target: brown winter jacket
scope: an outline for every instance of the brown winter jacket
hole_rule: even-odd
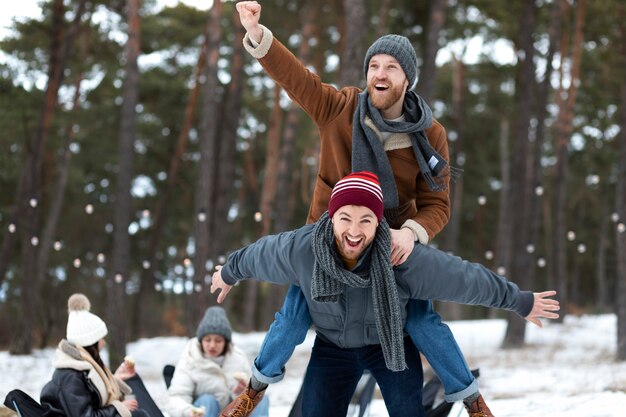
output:
[[[263,38],[260,44],[254,46],[247,35],[244,44],[253,57],[257,58],[264,69],[312,119],[318,127],[320,134],[320,152],[319,171],[308,216],[307,223],[315,222],[326,211],[333,186],[344,176],[351,172],[352,130],[353,116],[358,104],[358,95],[362,90],[356,87],[346,87],[339,90],[330,84],[323,83],[317,75],[311,72],[281,43],[275,38],[267,28],[263,27]],[[432,192],[423,178],[411,147],[405,147],[386,151],[393,171],[399,198],[400,224],[389,224],[393,228],[400,228],[404,224],[413,230],[421,243],[425,243],[442,229],[448,221],[450,213],[450,201],[448,191]],[[427,137],[434,149],[447,161],[449,157],[445,128],[434,120],[432,127],[426,130]],[[412,220],[418,224],[407,224],[406,220]],[[445,184],[449,186],[449,175]]]

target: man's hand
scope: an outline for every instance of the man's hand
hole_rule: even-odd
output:
[[[251,39],[258,43],[261,43],[263,33],[262,29],[259,25],[261,10],[261,5],[256,1],[243,1],[236,3],[236,6],[242,25],[246,30]]]
[[[411,229],[405,228],[400,229],[391,229],[391,263],[393,267],[401,264],[406,261],[406,260],[414,248],[414,235]]]
[[[556,291],[546,291],[539,293],[534,293],[534,302],[533,307],[529,315],[525,317],[526,320],[541,328],[542,324],[539,318],[555,319],[559,317],[559,314],[553,312],[560,310],[560,305],[558,300],[547,298],[556,295]]]
[[[221,273],[222,265],[218,265],[215,269],[216,269],[212,276],[212,281],[210,289],[211,294],[215,293],[219,288],[220,292],[217,299],[217,303],[222,303],[226,298],[227,294],[228,294],[232,287],[231,285],[225,283],[221,277]]]

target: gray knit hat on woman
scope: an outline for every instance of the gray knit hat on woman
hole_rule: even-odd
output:
[[[230,342],[232,334],[232,329],[224,309],[218,306],[214,306],[208,308],[205,312],[204,316],[198,326],[196,335],[199,341],[208,334],[218,334],[223,336]]]
[[[397,60],[404,72],[408,81],[408,89],[412,89],[417,80],[417,57],[414,49],[409,39],[404,36],[394,34],[390,34],[381,37],[374,42],[369,48],[365,56],[364,63],[364,70],[366,77],[371,58],[375,55],[382,54],[386,54],[392,56]]]

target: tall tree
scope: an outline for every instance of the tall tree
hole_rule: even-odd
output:
[[[575,24],[573,30],[573,39],[571,47],[571,56],[567,57],[565,47],[561,47],[560,86],[557,96],[558,115],[555,125],[555,146],[556,162],[554,180],[554,207],[553,211],[555,228],[554,235],[554,249],[556,280],[560,300],[566,307],[569,300],[567,277],[568,277],[567,264],[567,191],[570,178],[568,149],[572,132],[574,128],[573,124],[574,108],[577,93],[580,83],[580,65],[583,43],[583,30],[585,14],[585,0],[578,0],[575,5]],[[569,74],[564,73],[564,65],[567,58],[569,58],[571,70]],[[566,310],[563,310],[561,317],[565,316]],[[567,42],[564,37],[562,44]],[[567,36],[565,32],[563,36]]]
[[[69,55],[72,49],[85,8],[85,0],[79,3],[73,23],[64,34],[64,19],[65,9],[62,0],[56,0],[54,4],[53,21],[53,33],[45,97],[38,126],[32,142],[27,145],[26,160],[21,174],[16,197],[18,211],[14,214],[18,220],[21,242],[21,307],[20,321],[11,348],[12,353],[25,354],[30,353],[32,346],[32,331],[35,326],[33,314],[38,303],[38,251],[40,240],[44,194],[43,160],[51,123],[57,106],[58,93],[63,81]],[[12,233],[5,234],[9,248],[14,237]],[[0,265],[0,273],[4,275],[6,267]],[[4,266],[8,259],[0,261]]]
[[[234,37],[230,72],[231,80],[227,88],[227,96],[224,108],[223,123],[221,130],[221,137],[217,183],[215,219],[221,226],[215,227],[211,242],[211,256],[215,259],[220,259],[233,244],[233,233],[235,228],[228,220],[229,209],[232,205],[235,192],[233,185],[233,180],[236,176],[237,167],[236,162],[238,138],[238,132],[241,117],[244,85],[244,60],[245,52],[243,46],[243,40],[246,31],[239,22],[238,13],[232,13],[235,30]]]
[[[222,5],[221,1],[215,1],[208,15],[206,35],[208,39],[207,57],[201,91],[201,112],[199,128],[199,137],[200,157],[196,185],[193,222],[194,222],[194,232],[195,252],[193,262],[194,270],[192,294],[188,303],[186,303],[187,311],[186,323],[189,334],[192,334],[203,312],[206,300],[202,293],[207,275],[207,264],[210,245],[209,239],[212,234],[215,218],[214,195],[215,191],[217,159],[219,154],[219,141],[217,140],[220,93],[218,75],[218,60],[220,56],[219,48],[222,40]]]
[[[618,136],[620,151],[619,161],[617,165],[618,177],[616,185],[616,212],[621,222],[616,229],[617,295],[616,303],[617,309],[617,358],[622,361],[626,361],[626,232],[625,228],[626,224],[626,83],[622,76],[620,92],[620,132]],[[619,45],[621,56],[622,67],[626,70],[626,30],[622,25],[619,30],[621,38]],[[626,7],[620,3],[619,10],[620,20],[626,17]]]
[[[59,220],[61,216],[70,174],[70,165],[72,154],[70,147],[76,138],[75,120],[74,118],[80,105],[81,89],[81,83],[84,76],[83,72],[79,72],[74,78],[73,86],[74,92],[70,107],[69,115],[74,116],[66,125],[64,134],[65,138],[64,145],[62,149],[62,153],[57,164],[57,178],[51,198],[50,208],[45,220],[41,235],[41,243],[37,258],[35,288],[39,291],[42,287],[48,275],[48,270],[50,257],[50,253],[53,247],[53,240],[58,228]],[[89,46],[89,38],[83,35],[80,39],[79,51],[81,59],[86,59]],[[41,347],[47,346],[47,340],[41,339]],[[39,306],[41,311],[45,311],[46,307]],[[38,297],[38,300],[47,298],[45,297]],[[44,312],[43,317],[47,316]]]
[[[527,203],[524,198],[532,184],[528,184],[528,162],[532,152],[530,142],[530,125],[531,113],[534,97],[535,78],[534,49],[533,31],[535,27],[537,8],[535,2],[523,2],[520,20],[519,35],[516,45],[518,60],[518,77],[516,81],[516,117],[513,125],[512,136],[513,144],[511,186],[511,190],[508,208],[513,214],[514,232],[510,238],[513,239],[511,264],[512,268],[506,272],[524,287],[529,288],[531,283],[527,282],[525,271],[529,267],[527,254],[525,249],[529,235],[527,225],[531,224],[530,211]],[[508,347],[519,346],[523,344],[525,335],[525,321],[510,314],[503,346]]]
[[[131,188],[134,172],[134,143],[136,136],[137,115],[136,110],[139,99],[139,75],[138,60],[140,53],[140,8],[141,0],[126,0],[127,40],[125,46],[124,86],[122,94],[122,100],[118,146],[118,166],[115,189],[115,200],[113,222],[114,227],[112,253],[109,274],[109,284],[107,288],[108,308],[108,320],[110,331],[109,341],[110,363],[121,363],[125,353],[127,338],[126,293],[125,287],[130,278],[130,270],[129,266],[131,254],[129,230],[132,215],[134,211],[131,193]]]
[[[265,156],[265,166],[262,187],[260,202],[261,224],[260,236],[265,236],[271,233],[274,209],[274,203],[276,200],[281,135],[283,120],[283,111],[280,104],[282,88],[275,84],[273,103],[267,136]],[[258,312],[257,308],[259,303],[257,301],[262,284],[258,282],[248,281],[244,287],[244,301],[242,309],[243,323],[253,329],[257,320]]]
[[[531,183],[535,190],[529,197],[531,205],[531,219],[529,243],[535,247],[539,246],[541,222],[541,201],[543,186],[543,179],[541,162],[546,133],[546,121],[548,117],[548,106],[551,90],[551,82],[553,70],[553,61],[558,49],[562,24],[566,11],[566,5],[564,1],[555,1],[551,8],[548,36],[549,46],[545,60],[546,66],[543,78],[539,86],[536,105],[537,125],[535,137],[534,156],[529,161],[532,165]],[[528,268],[529,282],[534,282],[535,272],[535,266]],[[552,289],[552,273],[548,273],[548,287]],[[549,268],[552,272],[555,266],[551,263]]]

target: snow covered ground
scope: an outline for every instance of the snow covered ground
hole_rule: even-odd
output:
[[[527,335],[527,346],[521,349],[507,350],[498,349],[507,326],[504,320],[457,321],[448,323],[464,352],[471,368],[480,367],[481,390],[495,416],[502,417],[526,417],[530,415],[553,417],[622,417],[626,415],[626,362],[615,362],[616,336],[616,319],[614,315],[567,317],[563,324],[547,323],[543,330],[528,324]],[[31,356],[12,356],[0,350],[0,403],[11,389],[20,388],[38,400],[40,388],[49,380],[52,373],[51,364],[53,349],[37,350]],[[142,340],[129,344],[128,353],[136,358],[138,371],[158,405],[163,403],[165,392],[161,371],[165,364],[175,364],[185,343],[184,338],[162,337]],[[312,331],[288,364],[286,378],[268,389],[272,417],[286,417],[300,386],[314,337]],[[233,340],[253,358],[263,338],[263,333],[234,334]],[[372,417],[387,417],[383,401],[376,393],[368,414]],[[467,416],[457,403],[450,416]]]

